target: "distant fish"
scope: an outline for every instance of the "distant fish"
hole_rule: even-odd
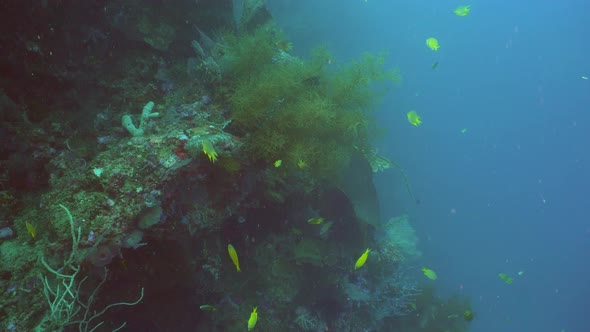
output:
[[[432,280],[436,280],[437,278],[437,274],[432,270],[428,268],[424,267],[421,270],[426,277]]]
[[[433,71],[434,70],[438,67],[439,62],[438,64],[438,62],[434,62],[431,67]]]
[[[422,123],[421,117],[418,115],[416,111],[412,110],[407,113],[407,118],[409,122],[413,125],[417,127],[421,125]]]
[[[307,223],[312,224],[318,225],[323,223],[324,222],[324,218],[323,217],[320,217],[316,218],[311,218],[307,220]]]
[[[199,308],[204,311],[208,311],[213,312],[217,311],[217,308],[211,305],[205,304],[206,305],[201,305]]]
[[[232,261],[236,267],[237,271],[240,272],[240,266],[238,256],[236,251],[232,244],[228,244],[228,253]]]
[[[371,250],[368,247],[365,252],[358,258],[355,264],[355,270],[357,270],[363,266],[365,264],[369,254]]]
[[[504,281],[507,284],[511,284],[513,281],[513,279],[514,278],[510,277],[504,273],[499,273],[498,275],[500,279]]]
[[[25,222],[25,226],[28,232],[34,240],[36,237],[36,231],[35,226],[34,226],[30,223],[29,222]]]
[[[437,51],[440,47],[439,43],[437,39],[433,37],[431,37],[427,39],[426,42],[427,47],[434,51]]]
[[[459,6],[453,11],[455,15],[463,17],[467,16],[470,11],[470,9],[471,5],[462,5],[464,6]]]

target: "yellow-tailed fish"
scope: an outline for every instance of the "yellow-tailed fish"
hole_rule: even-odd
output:
[[[471,5],[465,5],[461,6],[458,6],[453,12],[455,15],[460,16],[462,17],[467,16],[470,11],[470,9]]]
[[[499,273],[498,275],[500,279],[504,281],[507,284],[511,284],[513,282],[513,278],[509,276],[504,273]]]
[[[428,268],[424,267],[421,270],[426,277],[432,280],[436,280],[437,278],[437,274],[432,270]]]
[[[432,50],[436,51],[438,50],[440,46],[438,40],[435,38],[431,37],[427,39],[426,42],[427,47],[428,47]]]
[[[324,222],[324,218],[320,217],[316,218],[311,218],[307,220],[307,223],[312,224],[318,225]]]
[[[213,146],[209,140],[203,140],[202,142],[202,146],[204,154],[207,156],[212,163],[216,163],[214,162],[217,161],[217,157],[218,155]]]
[[[35,228],[31,223],[27,222],[25,222],[25,225],[28,232],[34,240],[36,237],[36,232]]]
[[[236,268],[239,273],[241,271],[240,268],[238,256],[236,251],[232,244],[228,244],[228,252],[230,257]]]
[[[407,118],[409,122],[413,125],[417,127],[421,125],[422,123],[421,117],[418,115],[416,111],[412,110],[407,113]]]
[[[257,322],[258,318],[258,316],[257,307],[254,307],[252,311],[248,320],[248,331],[251,331],[255,326]]]
[[[209,311],[213,312],[217,311],[217,308],[211,305],[205,304],[207,305],[201,305],[199,308],[204,311]]]
[[[369,254],[371,250],[368,247],[365,252],[358,258],[355,264],[355,270],[357,270],[363,266],[366,262]]]
[[[280,160],[276,160],[274,163],[274,167],[278,168],[279,167],[282,165],[282,160],[278,159]]]

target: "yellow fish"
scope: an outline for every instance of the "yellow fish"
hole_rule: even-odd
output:
[[[440,46],[438,40],[435,38],[431,37],[426,40],[426,45],[432,50],[437,51]]]
[[[413,125],[417,127],[421,125],[422,123],[421,117],[415,112],[417,111],[412,110],[407,113],[407,118],[409,122]]]
[[[432,280],[436,280],[437,278],[437,277],[436,273],[432,270],[425,267],[424,266],[421,270],[426,277]]]
[[[498,275],[500,279],[501,279],[507,284],[511,284],[513,282],[513,278],[511,277],[510,277],[504,273],[499,273]]]
[[[211,305],[205,304],[207,305],[201,305],[199,308],[204,311],[209,311],[213,312],[217,311],[217,308]]]
[[[216,163],[214,162],[217,161],[217,157],[218,155],[214,148],[209,140],[203,140],[202,142],[202,146],[204,154],[207,156],[212,163]]]
[[[470,9],[471,5],[463,5],[465,6],[460,6],[458,7],[453,11],[455,15],[460,16],[462,17],[467,16],[470,11]]]
[[[357,270],[362,267],[365,263],[371,250],[368,247],[365,252],[358,258],[355,264],[355,270]]]
[[[307,220],[307,223],[312,224],[318,225],[324,222],[324,218],[320,217],[318,218],[311,218]]]
[[[280,160],[276,160],[274,163],[274,167],[278,168],[279,167],[282,165],[282,160],[278,159]]]
[[[257,307],[254,307],[252,312],[250,315],[248,322],[248,331],[251,331],[255,326],[257,322],[258,318]]]
[[[37,238],[36,237],[36,234],[35,227],[31,224],[29,222],[25,222],[25,225],[27,230],[33,239]]]
[[[241,271],[240,268],[238,256],[236,251],[232,244],[228,244],[228,252],[230,257],[236,268],[239,273]]]

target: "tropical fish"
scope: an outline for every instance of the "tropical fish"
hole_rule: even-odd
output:
[[[274,167],[278,168],[279,167],[282,165],[282,160],[278,159],[280,160],[276,160],[274,163]]]
[[[209,311],[213,312],[217,311],[217,308],[211,305],[205,304],[206,305],[201,305],[199,308],[204,311]]]
[[[257,307],[254,307],[252,311],[248,320],[248,331],[251,331],[255,326],[257,322],[258,318]]]
[[[518,276],[520,276],[524,275],[524,270],[523,272],[522,270],[518,272]]]
[[[289,52],[293,48],[293,44],[284,40],[280,40],[275,43],[275,44],[279,49],[285,52]]]
[[[421,117],[415,112],[417,111],[412,110],[407,113],[407,118],[409,122],[413,125],[417,127],[421,125],[422,123]]]
[[[236,268],[239,273],[241,271],[240,268],[238,256],[236,251],[232,244],[228,244],[228,252],[230,257]]]
[[[458,6],[453,12],[455,15],[460,16],[462,17],[467,16],[470,11],[470,9],[471,5],[465,5],[461,6]]]
[[[368,247],[365,252],[358,258],[355,264],[355,270],[357,270],[362,267],[365,263],[371,250]]]
[[[30,223],[29,222],[25,222],[25,225],[28,232],[34,240],[36,237],[36,231],[35,226],[34,226]]]
[[[426,277],[432,280],[436,280],[437,278],[437,277],[436,273],[432,270],[425,267],[424,266],[421,270]]]
[[[426,40],[426,45],[432,50],[437,51],[440,46],[438,40],[436,39],[437,38],[431,37]]]
[[[316,218],[311,218],[307,220],[307,223],[312,224],[318,225],[324,222],[324,218],[320,217]]]
[[[500,279],[502,279],[505,283],[510,284],[513,282],[513,278],[503,273],[499,273],[498,275]]]
[[[212,163],[216,163],[214,162],[217,161],[217,157],[218,155],[213,146],[209,140],[203,140],[202,142],[202,146],[204,154],[207,156]]]

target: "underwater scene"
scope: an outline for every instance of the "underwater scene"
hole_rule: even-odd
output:
[[[0,15],[0,331],[75,332],[132,331],[146,332],[299,331],[326,332],[590,332],[590,170],[590,45],[588,41],[590,2],[583,0],[547,1],[317,0],[1,0]]]

